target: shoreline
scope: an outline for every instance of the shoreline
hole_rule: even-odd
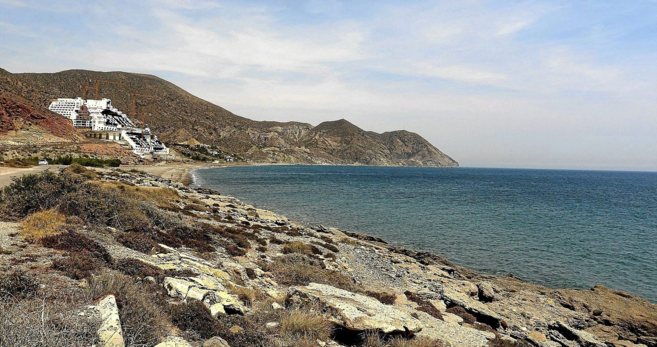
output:
[[[542,287],[553,290],[587,290],[602,286],[618,292],[626,293],[628,295],[639,298],[653,304],[657,304],[657,302],[650,299],[626,290],[607,286],[597,281],[593,286],[553,286],[546,283],[542,283],[521,277],[517,275],[501,269],[494,271],[479,270],[450,259],[435,250],[418,248],[411,245],[397,243],[393,240],[386,239],[382,237],[371,235],[367,232],[359,231],[346,230],[330,225],[328,227],[337,229],[345,233],[367,240],[379,242],[386,245],[386,247],[404,252],[408,252],[424,254],[430,257],[435,257],[446,263],[462,271],[484,277],[507,278],[520,281],[528,284]],[[191,169],[188,173],[194,178],[190,186],[205,189],[214,189],[199,183],[199,177],[194,174],[197,171],[202,170],[224,168],[235,166],[272,166],[269,164],[260,164],[250,165],[222,165],[214,167],[210,166],[199,167]],[[220,194],[237,200],[243,202],[239,196]],[[295,222],[310,226],[312,223],[301,220],[295,220]],[[277,214],[285,215],[285,211],[268,211]],[[279,164],[284,166],[291,165],[306,165],[304,164]],[[249,204],[254,204],[254,201]]]
[[[138,209],[125,210],[127,223],[113,224],[74,224],[75,232],[95,240],[117,264],[133,264],[129,268],[106,265],[97,271],[124,271],[135,279],[134,291],[151,292],[154,288],[167,299],[153,302],[178,307],[191,299],[199,301],[211,316],[209,320],[230,325],[235,314],[250,322],[240,327],[252,334],[264,328],[273,339],[281,338],[276,327],[263,327],[270,319],[272,310],[287,314],[297,312],[326,320],[338,327],[333,335],[327,335],[318,345],[336,347],[354,345],[348,341],[378,330],[384,336],[441,341],[447,346],[497,347],[501,346],[568,347],[580,346],[609,347],[657,347],[657,306],[642,298],[601,286],[583,290],[550,288],[511,277],[492,276],[455,264],[432,252],[415,251],[408,247],[392,245],[379,238],[330,227],[316,226],[288,219],[285,215],[262,209],[207,188],[183,185],[180,181],[195,171],[218,165],[163,165],[97,169],[89,184],[99,184],[110,192],[128,192],[125,203],[147,203],[147,213],[157,215],[157,224],[134,229],[132,214]],[[61,272],[67,270],[50,265],[58,256],[34,243],[22,248],[10,239],[20,236],[20,223],[5,223],[6,239],[0,256],[21,259],[29,255],[40,254],[37,271],[28,263],[17,263],[41,277],[44,284],[53,276],[70,288],[87,285],[77,281],[61,281]],[[218,335],[229,340],[240,338],[228,331]],[[99,189],[89,201],[100,202],[97,193],[106,194]],[[155,277],[149,273],[169,271]],[[137,264],[149,270],[132,268]],[[130,327],[130,320],[120,322]],[[114,292],[120,298],[125,292]],[[193,340],[199,346],[203,340]]]

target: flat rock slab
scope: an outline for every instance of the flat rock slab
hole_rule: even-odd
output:
[[[377,330],[387,334],[394,333],[418,333],[422,328],[422,322],[408,313],[390,305],[386,305],[373,298],[322,284],[311,283],[307,286],[301,287],[291,287],[288,292],[288,302],[294,306],[315,305],[319,305],[330,313],[330,318],[333,322],[350,330],[359,331]]]
[[[125,346],[118,309],[114,295],[108,295],[99,302],[95,309],[100,313],[102,322],[100,327],[97,332],[99,339],[99,345],[103,347],[123,347]]]

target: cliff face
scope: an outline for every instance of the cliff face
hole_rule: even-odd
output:
[[[48,105],[51,100],[58,97],[111,98],[115,106],[129,114],[134,121],[149,125],[166,142],[198,142],[217,146],[226,152],[238,154],[254,161],[265,162],[360,164],[383,165],[448,166],[458,166],[458,163],[417,134],[404,131],[398,131],[381,134],[365,131],[344,120],[323,123],[315,127],[309,124],[296,122],[260,122],[241,117],[221,107],[196,97],[171,83],[151,75],[117,72],[99,72],[80,70],[70,70],[57,73],[35,73],[13,74],[0,71],[0,76],[9,76],[16,81],[12,91],[37,105]]]

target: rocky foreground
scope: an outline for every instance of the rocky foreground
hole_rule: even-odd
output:
[[[189,187],[137,171],[92,171],[74,166],[57,175],[42,174],[20,179],[4,190],[1,202],[6,222],[0,223],[0,295],[5,299],[0,308],[0,345],[201,346],[639,346],[657,346],[657,306],[629,294],[599,286],[586,290],[568,290],[545,288],[510,277],[485,276],[453,264],[436,255],[399,248],[376,238],[321,226],[307,226],[209,190]]]

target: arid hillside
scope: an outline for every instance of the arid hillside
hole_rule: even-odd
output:
[[[234,153],[254,161],[265,162],[362,164],[379,165],[458,166],[457,162],[439,150],[417,134],[404,131],[397,131],[380,134],[365,131],[344,120],[323,123],[315,127],[309,124],[296,122],[260,122],[241,117],[221,107],[194,96],[171,83],[152,75],[118,72],[99,72],[80,70],[70,70],[56,73],[30,73],[12,74],[0,70],[0,78],[10,78],[12,82],[2,88],[21,96],[37,105],[46,105],[56,97],[111,98],[114,105],[130,115],[133,120],[150,126],[165,142],[176,143],[191,141],[217,146],[225,152]]]

